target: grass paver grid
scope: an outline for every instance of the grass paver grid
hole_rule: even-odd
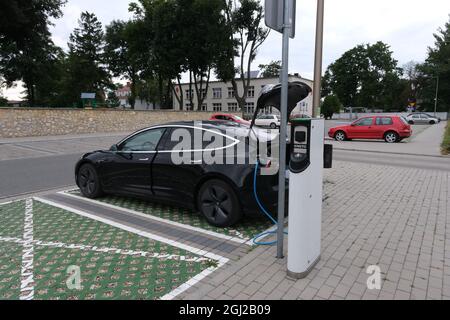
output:
[[[35,291],[34,300],[64,299],[158,299],[207,269],[216,266],[216,261],[205,259],[188,251],[146,238],[66,211],[34,200],[33,205],[34,235],[34,271]],[[22,245],[16,242],[0,241],[0,299],[20,299],[20,289]],[[24,200],[0,206],[0,239],[12,238],[23,239]],[[69,266],[79,266],[81,273],[81,290],[69,289],[66,283],[70,275],[66,273]],[[107,248],[115,250],[106,252],[98,251]],[[168,255],[172,257],[159,257]]]
[[[191,210],[154,203],[139,199],[110,195],[104,197],[97,199],[97,201],[134,211],[179,223],[230,236],[249,239],[265,231],[273,226],[270,220],[264,216],[260,218],[244,218],[236,225],[231,228],[218,228],[210,225],[204,217],[199,213]],[[78,189],[70,192],[71,194],[83,197]]]

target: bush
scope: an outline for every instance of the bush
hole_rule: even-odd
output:
[[[447,126],[445,133],[444,138],[442,145],[442,154],[447,155],[449,155],[450,153],[450,122]]]
[[[332,118],[334,113],[339,113],[342,107],[342,105],[337,96],[333,95],[328,95],[324,100],[321,107],[321,113],[324,115],[325,119],[330,119]]]

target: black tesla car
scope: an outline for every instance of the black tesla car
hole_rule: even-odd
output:
[[[252,142],[252,134],[259,135],[246,126],[234,123],[210,122],[182,122],[150,127],[136,132],[105,151],[96,151],[84,155],[75,166],[76,182],[84,196],[91,198],[98,198],[105,194],[111,194],[138,197],[153,201],[166,203],[198,210],[204,215],[210,224],[220,227],[227,227],[233,225],[245,215],[262,215],[254,197],[254,180],[255,164],[250,161],[250,155],[255,151]],[[276,213],[278,190],[278,174],[273,175],[258,175],[257,190],[259,197],[269,211]],[[266,162],[267,167],[271,162]]]

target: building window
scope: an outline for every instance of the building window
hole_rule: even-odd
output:
[[[253,114],[255,111],[255,104],[253,103],[246,103],[245,108],[245,112],[248,114]]]
[[[237,112],[238,110],[238,104],[236,103],[228,103],[228,111],[231,112]]]
[[[186,103],[186,110],[189,110],[187,111],[192,110],[193,110],[193,105],[190,103]]]
[[[207,104],[203,104],[202,107],[202,111],[207,111]]]
[[[213,99],[222,99],[222,88],[213,88]]]
[[[222,110],[222,104],[220,103],[214,103],[213,106],[213,111],[216,112],[221,112]]]
[[[193,90],[186,90],[186,99],[191,99],[192,96],[193,98]]]
[[[229,99],[234,98],[235,98],[235,94],[234,89],[233,87],[229,87],[228,90],[228,97]]]
[[[247,93],[248,98],[254,98],[255,96],[255,88],[256,87],[252,86],[248,88],[248,95]]]

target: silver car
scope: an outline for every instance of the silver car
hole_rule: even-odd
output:
[[[407,120],[410,125],[419,124],[429,124],[433,125],[439,123],[441,120],[438,118],[437,118],[425,113],[414,113],[412,114],[411,114],[406,118]]]

